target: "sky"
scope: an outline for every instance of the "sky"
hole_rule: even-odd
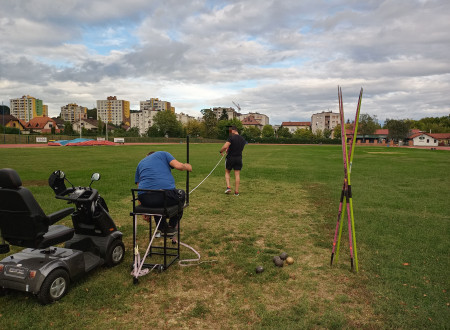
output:
[[[199,117],[203,108],[240,106],[240,113],[258,112],[267,115],[272,126],[286,121],[310,121],[312,114],[324,111],[338,112],[338,85],[342,88],[346,119],[354,117],[359,93],[363,87],[361,112],[374,116],[382,123],[386,119],[417,119],[450,115],[450,0],[206,0],[0,0],[0,101],[9,106],[10,99],[30,95],[48,105],[50,117],[59,115],[62,106],[73,103],[90,108],[95,107],[96,101],[112,96],[129,101],[132,110],[139,110],[139,102],[153,98],[171,102],[177,111]]]

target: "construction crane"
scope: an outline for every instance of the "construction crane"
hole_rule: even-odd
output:
[[[241,110],[241,106],[240,108],[239,104],[237,104],[233,101],[231,102],[237,107],[240,112]]]

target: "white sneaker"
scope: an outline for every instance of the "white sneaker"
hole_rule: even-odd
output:
[[[231,192],[231,188],[227,188],[225,191],[225,194],[230,194]]]

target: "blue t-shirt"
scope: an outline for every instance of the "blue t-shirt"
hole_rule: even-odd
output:
[[[135,175],[135,183],[139,183],[139,189],[161,189],[170,190],[175,189],[175,181],[171,173],[171,169],[170,162],[175,159],[170,153],[163,151],[158,151],[148,156],[140,161],[137,167]]]

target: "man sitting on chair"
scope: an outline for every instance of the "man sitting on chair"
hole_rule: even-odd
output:
[[[135,182],[139,189],[166,190],[167,200],[167,206],[177,205],[181,202],[184,206],[185,198],[185,191],[176,188],[174,179],[170,169],[174,168],[181,171],[192,171],[192,166],[187,163],[182,163],[176,160],[170,153],[163,151],[152,152],[151,152],[143,159],[138,164],[135,175]],[[153,208],[160,208],[164,207],[164,196],[162,193],[138,191],[138,198],[143,206]],[[183,211],[169,219],[169,224],[161,222],[160,226],[161,230],[167,229],[167,235],[174,235],[177,231],[177,226],[182,217]]]

